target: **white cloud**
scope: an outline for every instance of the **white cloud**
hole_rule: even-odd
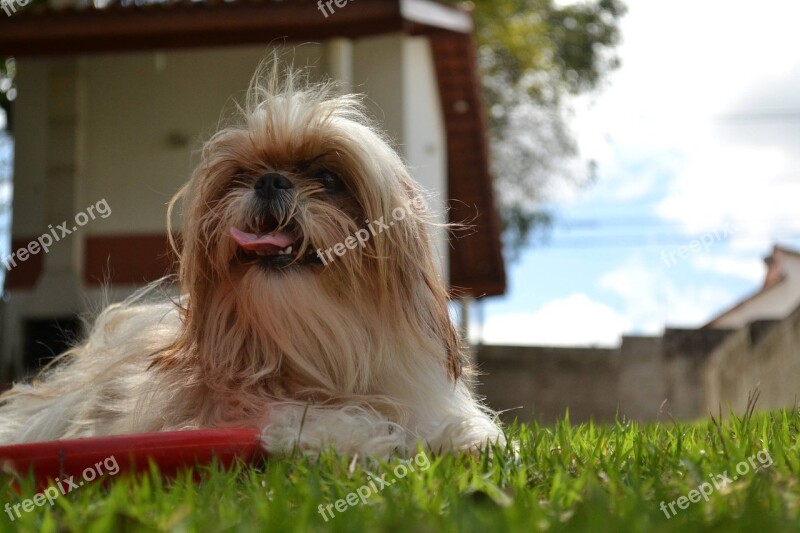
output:
[[[687,232],[698,233],[732,220],[737,229],[731,240],[739,249],[756,248],[785,234],[800,230],[800,222],[794,202],[784,201],[788,198],[800,198],[800,162],[781,149],[725,146],[709,140],[702,151],[695,154],[686,169],[678,174],[671,183],[667,196],[659,205],[657,212],[660,216],[673,222]]]
[[[12,198],[13,189],[11,184],[9,179],[9,181],[0,181],[0,212],[4,212],[8,207]]]
[[[795,148],[799,133],[797,121],[777,120],[764,123],[722,119],[732,114],[772,111],[796,112],[800,107],[800,57],[775,51],[796,49],[798,42],[794,26],[800,13],[800,3],[790,0],[765,0],[757,10],[739,2],[676,0],[668,3],[629,2],[629,12],[622,20],[621,70],[613,74],[604,92],[578,100],[576,126],[582,155],[599,162],[601,175],[618,191],[610,199],[637,200],[657,185],[645,169],[626,170],[625,162],[651,160],[651,168],[667,170],[668,190],[656,213],[685,232],[701,232],[729,221],[739,222],[747,230],[734,241],[739,250],[753,250],[800,230],[795,204],[785,199],[800,197],[800,156]]]
[[[582,293],[575,293],[564,298],[548,302],[532,313],[517,313],[503,314],[489,317],[484,324],[483,342],[489,344],[535,345],[542,346],[617,346],[621,334],[630,329],[631,323],[623,316],[607,305],[594,301]],[[477,327],[471,327],[472,332],[477,334]]]
[[[764,261],[756,258],[748,258],[737,256],[699,255],[692,258],[692,266],[698,269],[728,276],[736,277],[752,282],[756,285],[763,280],[765,274],[766,268]]]
[[[471,323],[471,340],[476,343],[479,334],[485,344],[499,344],[549,346],[617,346],[622,334],[661,335],[665,325],[673,327],[699,327],[723,309],[735,303],[736,295],[722,286],[697,283],[680,285],[668,277],[668,270],[660,267],[652,268],[636,257],[603,275],[598,282],[598,287],[617,298],[620,303],[617,308],[580,292],[547,302],[534,311],[493,314],[488,317],[481,333],[477,324]],[[731,256],[713,259],[696,259],[703,267],[731,275],[755,277],[755,264]]]
[[[633,259],[604,275],[599,282],[600,288],[609,291],[621,299],[625,316],[633,323],[633,333],[646,334],[661,334],[664,325],[679,327],[699,327],[721,309],[733,303],[736,296],[729,290],[719,286],[704,284],[692,284],[680,285],[668,277],[663,269],[657,268],[649,268],[639,259]]]

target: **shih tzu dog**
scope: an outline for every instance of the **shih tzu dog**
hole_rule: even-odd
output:
[[[376,455],[412,453],[420,440],[433,451],[473,449],[505,441],[492,413],[472,395],[460,340],[448,313],[448,292],[437,274],[430,236],[431,222],[404,162],[367,119],[358,97],[337,95],[334,85],[309,83],[303,74],[281,71],[275,62],[255,76],[237,123],[216,133],[203,147],[198,168],[170,204],[168,216],[179,202],[184,220],[179,243],[172,241],[179,258],[178,278],[181,296],[172,302],[151,287],[99,314],[87,338],[30,384],[18,384],[0,399],[0,440],[2,444],[127,433],[219,427],[257,427],[261,429],[267,451],[316,453],[330,447],[347,454]]]

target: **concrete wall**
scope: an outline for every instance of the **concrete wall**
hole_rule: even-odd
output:
[[[704,359],[688,349],[698,343],[676,341],[675,337],[685,338],[686,333],[669,335],[673,346],[672,352],[666,351],[664,338],[626,336],[618,349],[529,347],[517,346],[477,346],[479,368],[482,373],[477,391],[486,397],[489,405],[497,410],[512,409],[503,415],[505,420],[535,418],[541,422],[549,423],[562,418],[568,408],[573,421],[599,420],[612,422],[617,416],[642,421],[664,420],[670,417],[695,418],[700,410],[703,396],[698,384],[699,377],[698,366]]]
[[[800,306],[785,319],[778,321],[758,321],[738,331],[712,352],[703,370],[704,408],[717,414],[721,406],[723,414],[727,414],[728,404],[738,413],[744,412],[749,395],[757,389],[761,393],[755,408],[764,410],[796,406],[800,398]]]
[[[671,419],[693,420],[722,412],[726,416],[729,404],[738,415],[745,412],[749,396],[758,388],[760,395],[756,409],[773,409],[796,406],[800,400],[800,306],[785,319],[756,321],[739,330],[719,329],[667,329],[663,337],[624,337],[619,349],[524,347],[520,346],[479,346],[477,350],[480,369],[483,373],[477,390],[495,410],[511,410],[503,414],[504,419],[528,420],[532,415],[541,422],[549,423],[562,418],[568,407],[572,421],[598,420],[613,421],[617,416],[644,422]]]
[[[619,414],[634,420],[645,421],[659,420],[665,418],[664,401],[667,397],[667,383],[665,379],[665,366],[663,356],[663,345],[661,337],[633,337],[627,336],[622,339],[620,355],[618,399],[620,409]]]
[[[701,416],[704,407],[701,368],[706,358],[691,349],[699,345],[686,331],[672,331],[666,339],[658,337],[624,337],[619,349],[528,347],[516,346],[478,346],[478,362],[482,373],[477,391],[487,398],[488,405],[497,410],[511,410],[503,415],[504,420],[536,418],[540,422],[549,423],[562,418],[568,408],[571,420],[578,422],[587,420],[614,421],[618,416],[639,421],[667,420],[671,417],[689,419]]]
[[[693,329],[666,329],[662,342],[665,394],[665,409],[671,416],[681,419],[691,419],[706,415],[703,398],[702,368],[711,352],[733,333],[731,330]]]
[[[527,347],[513,346],[484,346],[478,347],[478,361],[481,374],[477,393],[486,396],[489,406],[500,411],[509,410],[502,414],[502,419],[528,421],[532,416],[542,422],[549,423],[563,417],[568,407],[571,421],[585,421],[591,418],[602,420],[613,420],[617,407],[620,357],[617,349]]]

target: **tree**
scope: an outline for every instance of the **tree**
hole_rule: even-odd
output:
[[[574,169],[576,146],[568,125],[569,97],[592,91],[600,85],[607,74],[620,65],[614,51],[620,36],[618,24],[626,9],[620,0],[595,0],[569,5],[555,5],[553,0],[473,0],[470,4],[474,14],[485,98],[489,120],[493,160],[492,165],[506,248],[513,256],[541,230],[549,227],[552,216],[541,206],[555,182],[566,181],[580,187],[594,178],[594,163],[581,172]]]
[[[0,108],[5,112],[6,126],[10,130],[11,108],[10,102],[14,100],[16,96],[16,88],[14,82],[16,71],[16,61],[12,58],[7,58],[4,60],[0,60]],[[0,131],[2,131],[2,126],[0,126]]]

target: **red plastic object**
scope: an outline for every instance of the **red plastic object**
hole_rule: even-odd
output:
[[[214,429],[151,433],[30,443],[0,447],[0,464],[25,475],[31,470],[39,486],[47,486],[57,478],[64,480],[72,476],[75,480],[88,479],[82,474],[88,469],[94,469],[98,479],[97,470],[101,466],[103,478],[109,477],[109,464],[97,465],[107,460],[113,471],[115,461],[119,468],[118,473],[147,471],[149,467],[149,460],[154,461],[164,476],[173,476],[180,468],[210,463],[215,456],[220,464],[230,466],[237,458],[249,463],[263,456],[259,430],[254,429]]]

